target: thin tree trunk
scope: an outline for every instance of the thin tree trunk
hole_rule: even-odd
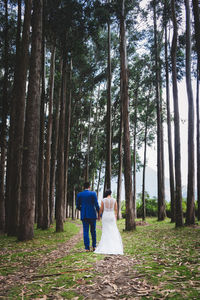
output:
[[[42,58],[42,72],[41,79],[42,83],[41,90],[41,98],[40,119],[40,132],[39,153],[38,165],[37,184],[37,196],[36,200],[37,222],[37,227],[42,229],[43,225],[43,204],[44,182],[44,159],[45,131],[45,107],[46,87],[45,89],[46,83],[46,78],[45,55],[46,51],[45,38],[44,27],[43,25],[42,39],[42,50],[41,54]],[[43,13],[43,23],[44,25],[44,20],[45,16],[44,15],[44,10]]]
[[[52,47],[51,60],[50,72],[49,93],[49,103],[48,112],[49,110],[48,119],[47,129],[46,148],[45,156],[44,169],[44,184],[43,205],[43,222],[42,229],[48,229],[50,225],[50,215],[49,202],[50,182],[50,171],[51,151],[52,130],[52,119],[53,107],[54,87],[55,63],[55,46]]]
[[[112,142],[112,138],[111,115],[112,115],[111,112],[111,42],[110,25],[110,21],[108,21],[108,39],[107,43],[108,47],[108,51],[107,70],[107,117],[107,126],[106,145],[106,169],[105,180],[104,191],[111,188],[111,154]],[[110,3],[110,0],[107,0],[108,3]]]
[[[121,100],[123,109],[124,135],[124,162],[125,184],[126,208],[126,222],[125,226],[126,230],[132,230],[136,228],[135,220],[133,204],[132,177],[131,156],[130,145],[130,141],[129,118],[129,108],[128,85],[127,61],[126,47],[126,43],[125,32],[126,32],[125,25],[125,16],[124,12],[125,8],[125,2],[126,1],[122,0],[121,4],[122,4],[121,10],[120,25],[120,49],[121,71]]]
[[[99,191],[101,176],[102,162],[102,160],[100,164],[98,179],[97,188],[97,199],[99,195]]]
[[[63,225],[64,221],[64,184],[65,186],[64,179],[64,142],[65,122],[66,100],[66,69],[67,61],[65,53],[63,55],[63,61],[62,82],[61,96],[60,107],[60,112],[59,127],[58,148],[57,169],[57,180],[56,201],[56,232],[62,232],[64,229]]]
[[[188,115],[188,175],[187,198],[187,204],[186,219],[186,223],[187,225],[191,225],[195,223],[195,219],[194,190],[195,181],[194,183],[195,176],[194,165],[194,108],[193,95],[191,81],[191,32],[190,9],[190,5],[189,0],[185,0],[186,16],[186,81],[188,101],[188,108],[189,106]]]
[[[145,128],[144,145],[144,156],[143,169],[143,173],[142,190],[142,219],[145,220],[146,218],[146,211],[145,194],[145,180],[146,164],[146,160],[147,144],[147,139],[148,123],[148,111],[149,105],[150,95],[149,95],[147,103],[146,116],[145,124]]]
[[[68,103],[66,117],[67,117],[66,120],[66,139],[65,158],[65,207],[67,207],[68,203],[68,197],[67,199],[68,191],[68,181],[69,157],[70,143],[71,125],[72,104],[72,57],[70,63],[70,69],[69,67],[70,72],[69,77],[69,86],[70,86],[68,98]],[[66,208],[65,211],[66,213]]]
[[[198,72],[200,75],[200,13],[199,0],[192,0],[193,8],[194,22],[195,36],[196,44],[196,48],[198,60]]]
[[[177,76],[176,58],[177,48],[177,42],[178,32],[176,16],[175,7],[175,0],[171,0],[172,15],[173,27],[173,37],[171,50],[172,70],[172,79],[173,89],[174,111],[174,136],[175,142],[174,146],[175,150],[175,180],[176,188],[175,205],[176,227],[178,227],[183,226],[183,222],[182,201],[182,195],[181,172],[181,159],[180,136],[180,132],[179,109],[178,97]]]
[[[89,171],[90,155],[90,137],[91,121],[91,108],[92,104],[90,99],[90,106],[89,119],[88,134],[88,142],[87,140],[88,144],[87,146],[86,161],[85,176],[85,182],[88,182],[89,180],[89,173],[90,169]]]
[[[158,219],[159,221],[164,220],[165,216],[165,206],[164,191],[163,174],[162,147],[162,132],[161,113],[161,109],[160,88],[160,83],[159,68],[159,64],[158,60],[159,58],[158,54],[157,35],[157,26],[156,5],[156,1],[154,0],[153,6],[154,18],[154,41],[155,61],[156,83],[155,82],[156,87],[156,91],[157,113],[157,157],[158,183]]]
[[[168,57],[167,37],[167,22],[165,19],[165,63],[166,83],[166,94],[167,114],[167,120],[168,140],[168,145],[169,165],[170,185],[171,213],[171,222],[175,222],[175,199],[174,180],[174,174],[173,159],[172,142],[171,125],[170,106],[169,84],[169,76]],[[165,3],[166,5],[166,0]]]
[[[51,159],[50,186],[50,194],[49,198],[50,204],[50,223],[53,224],[53,223],[55,212],[54,213],[55,207],[54,203],[55,195],[55,187],[56,167],[57,150],[58,146],[58,136],[59,120],[60,106],[61,90],[61,86],[60,86],[58,91],[58,95],[55,102],[56,102],[55,109],[55,115],[53,123],[53,127],[52,142],[52,147],[51,152],[52,154]],[[62,77],[62,70],[63,62],[61,59],[60,65],[60,69],[61,79]]]
[[[25,116],[26,94],[26,85],[28,64],[29,54],[29,49],[30,27],[31,17],[32,1],[25,1],[25,8],[24,21],[23,28],[22,41],[20,49],[17,49],[17,59],[19,59],[16,65],[16,69],[14,81],[12,100],[13,99],[13,111],[10,128],[10,138],[11,140],[9,154],[10,163],[8,169],[8,183],[9,187],[8,198],[8,204],[9,208],[8,217],[8,224],[7,231],[8,235],[17,235],[19,223],[20,197],[21,187],[22,157],[23,150],[24,136],[24,120]]]
[[[197,154],[196,152],[197,157],[197,204],[198,202],[197,215],[198,221],[200,221],[200,169],[198,166],[200,166],[200,126],[199,109],[199,76],[198,67],[197,70],[197,80],[196,97],[196,132],[197,130],[196,136]]]
[[[22,176],[21,201],[20,212],[20,221],[19,226],[18,239],[22,241],[32,239],[34,235],[34,223],[35,207],[36,185],[36,181],[39,146],[39,133],[40,111],[40,82],[41,60],[42,31],[42,12],[43,4],[42,0],[34,0],[33,18],[32,37],[32,44],[30,66],[28,94],[24,135],[24,149],[23,153]]]
[[[135,215],[135,219],[137,216],[136,199],[136,171],[137,157],[137,149],[136,151],[137,145],[137,122],[138,100],[138,87],[137,87],[135,95],[135,102],[134,111],[135,109],[134,116],[134,139],[133,144],[134,142],[133,149],[133,202]]]
[[[6,151],[6,131],[7,125],[6,125],[8,109],[8,51],[9,47],[8,40],[8,1],[6,0],[4,1],[5,11],[4,34],[4,50],[3,52],[4,70],[3,89],[2,118],[0,137],[1,137],[0,142],[1,151],[0,164],[0,230],[4,231],[5,229],[5,173]]]
[[[123,118],[122,107],[122,103],[120,103],[120,124],[119,141],[118,152],[119,158],[118,175],[117,192],[117,207],[118,209],[117,214],[117,218],[118,220],[122,218],[121,211],[121,196],[122,184],[122,180],[123,162]]]

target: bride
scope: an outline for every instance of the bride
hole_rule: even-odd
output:
[[[101,207],[99,213],[99,217],[103,212],[102,219],[102,234],[101,239],[94,253],[101,254],[123,254],[123,246],[121,237],[116,223],[117,215],[117,203],[115,199],[111,197],[111,190],[107,190],[104,195],[104,198],[101,203]]]

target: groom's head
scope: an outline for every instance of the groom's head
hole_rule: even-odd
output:
[[[84,185],[84,189],[89,189],[90,187],[90,182],[85,182]]]

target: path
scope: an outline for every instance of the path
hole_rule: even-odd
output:
[[[135,271],[134,266],[140,262],[134,260],[131,256],[123,255],[107,255],[102,257],[102,259],[95,262],[92,269],[81,279],[79,279],[76,286],[69,289],[84,297],[84,300],[98,300],[125,299],[133,300],[141,299],[142,296],[148,297],[154,289],[154,287],[149,285],[143,277]],[[32,281],[35,275],[37,276],[37,270],[39,266],[47,264],[59,258],[66,256],[82,238],[82,228],[81,226],[79,233],[74,236],[64,244],[60,244],[57,249],[41,257],[33,258],[30,266],[24,267],[15,273],[7,276],[0,276],[0,299],[7,299],[4,297],[10,288],[16,285],[26,285],[27,283]],[[55,296],[51,296],[44,299],[58,299],[62,300],[64,298]],[[78,296],[74,298],[74,300],[79,300]]]

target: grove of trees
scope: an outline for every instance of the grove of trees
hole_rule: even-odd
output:
[[[163,221],[166,216],[165,186],[164,139],[168,144],[170,184],[170,216],[176,227],[195,224],[196,216],[200,221],[200,184],[199,97],[200,51],[200,6],[198,0],[142,0],[18,0],[5,0],[0,3],[0,203],[0,230],[10,236],[17,236],[18,240],[28,240],[34,238],[34,225],[42,229],[47,229],[56,219],[56,232],[63,231],[65,219],[71,216],[75,218],[75,194],[81,190],[84,182],[90,180],[93,189],[99,194],[101,185],[105,189],[110,188],[113,176],[118,178],[117,189],[118,217],[121,218],[121,193],[123,175],[125,180],[126,230],[133,230],[136,226],[136,171],[142,166],[143,178],[141,198],[142,208],[140,212],[144,220],[146,216],[145,175],[147,163],[147,147],[152,145],[156,139],[157,153],[157,202],[158,220]],[[180,111],[179,83],[186,79],[188,110],[188,156],[187,208],[184,221],[182,202]],[[167,123],[167,136],[164,136],[164,127]],[[143,157],[138,155],[143,148]],[[195,199],[198,205],[195,211]],[[191,82],[196,82],[196,89]]]

